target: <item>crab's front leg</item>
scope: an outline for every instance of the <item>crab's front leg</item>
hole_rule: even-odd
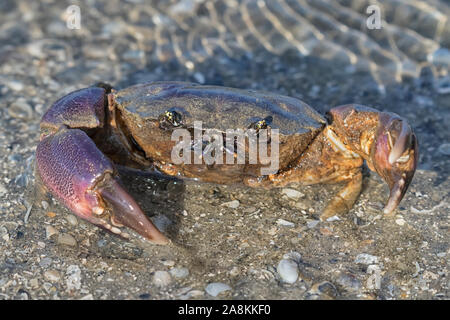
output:
[[[116,178],[116,171],[112,163],[97,147],[85,131],[74,128],[93,129],[103,127],[105,118],[105,96],[107,92],[104,88],[95,87],[80,90],[72,93],[57,101],[44,116],[41,123],[41,140],[36,151],[36,169],[40,179],[48,190],[78,216],[92,223],[124,237],[129,237],[126,233],[121,231],[120,227],[124,225],[136,231],[151,241],[160,244],[167,243],[167,239],[148,219],[134,200],[119,184]]]

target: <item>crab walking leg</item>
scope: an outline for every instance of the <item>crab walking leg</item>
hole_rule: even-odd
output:
[[[166,238],[148,219],[134,200],[118,183],[114,178],[115,171],[111,162],[97,147],[87,134],[83,130],[62,128],[58,131],[42,139],[37,148],[36,155],[37,173],[44,184],[54,196],[60,200],[72,211],[81,218],[126,238],[127,234],[121,231],[117,226],[124,225],[134,230],[154,243],[163,244],[169,242]],[[110,221],[104,218],[110,215]]]
[[[333,216],[347,213],[353,206],[361,192],[362,188],[362,175],[361,170],[357,170],[352,176],[348,182],[334,197],[327,205],[320,216],[320,220],[324,221]]]

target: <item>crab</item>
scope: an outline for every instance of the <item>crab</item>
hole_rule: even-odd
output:
[[[347,212],[353,207],[362,189],[362,168],[365,160],[369,169],[380,175],[390,188],[389,198],[383,212],[390,216],[402,199],[414,175],[418,158],[418,141],[408,122],[396,114],[354,104],[344,105],[333,108],[323,116],[303,102],[295,98],[263,92],[183,82],[155,82],[136,85],[117,91],[110,86],[102,83],[70,93],[56,101],[44,115],[40,124],[41,133],[36,152],[36,171],[38,179],[50,193],[78,216],[124,238],[130,237],[123,227],[128,227],[153,243],[166,244],[170,240],[159,231],[120,183],[117,164],[142,170],[156,172],[171,176],[205,182],[223,184],[241,183],[253,187],[280,187],[292,183],[308,185],[319,183],[344,183],[343,187],[328,203],[320,215],[321,220]],[[199,162],[193,164],[173,161],[173,150],[177,143],[172,136],[176,129],[184,129],[191,134],[197,120],[202,122],[203,130],[214,129],[221,134],[230,128],[252,130],[258,134],[266,130],[268,145],[277,129],[277,151],[278,169],[270,174],[262,174],[263,164],[261,160],[254,163],[241,162],[224,164]],[[235,138],[233,147],[219,149],[226,153],[231,153],[235,160],[238,147]],[[200,150],[205,151],[204,141],[200,140]]]

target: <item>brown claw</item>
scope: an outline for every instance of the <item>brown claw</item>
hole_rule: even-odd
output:
[[[120,186],[118,182],[112,179],[108,179],[103,186],[98,189],[98,191],[102,197],[112,209],[112,218],[114,222],[122,224],[134,230],[152,242],[158,244],[167,244],[168,240],[149,220],[139,206],[129,194]]]
[[[388,214],[393,212],[402,199],[412,179],[417,166],[418,156],[419,158],[417,139],[407,122],[395,115],[383,112],[380,116],[380,126],[377,133],[372,163],[378,174],[380,174],[388,184],[390,188],[390,195],[387,203],[383,211]]]
[[[416,137],[407,121],[394,113],[383,112],[367,107],[359,105],[345,105],[333,108],[329,113],[331,125],[342,140],[366,160],[370,169],[375,171],[388,183],[390,190],[390,195],[384,210],[386,214],[393,212],[402,199],[414,175],[419,157],[418,143]]]

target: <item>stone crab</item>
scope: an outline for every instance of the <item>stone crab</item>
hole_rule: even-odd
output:
[[[121,227],[125,226],[134,230],[153,243],[164,244],[169,241],[150,221],[136,202],[120,184],[115,163],[149,171],[154,171],[179,178],[191,178],[199,181],[226,184],[241,183],[253,187],[276,187],[295,182],[307,185],[318,183],[345,183],[343,187],[327,205],[320,216],[322,220],[337,214],[345,213],[353,207],[362,188],[362,168],[364,160],[370,169],[379,174],[390,187],[390,194],[384,210],[385,215],[392,213],[402,199],[414,175],[418,158],[418,141],[408,122],[396,114],[354,104],[339,106],[331,109],[324,117],[300,100],[290,97],[263,92],[181,82],[155,82],[133,86],[117,91],[107,84],[99,84],[70,93],[56,101],[42,117],[40,142],[36,151],[36,175],[46,189],[79,217],[125,238],[130,237]],[[267,130],[268,144],[273,130],[278,129],[278,169],[275,173],[262,175],[263,162],[226,164],[188,163],[175,163],[172,152],[177,143],[172,136],[174,130],[182,128],[192,132],[195,121],[202,121],[203,127],[224,133],[229,128],[251,129],[257,132]],[[237,146],[235,139],[233,148],[222,148],[224,153],[232,153],[236,159]],[[246,151],[249,147],[249,140],[245,140]]]

